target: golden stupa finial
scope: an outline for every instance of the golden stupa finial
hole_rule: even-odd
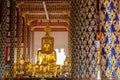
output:
[[[49,25],[47,24],[46,28],[45,29],[45,36],[50,36],[51,30]]]

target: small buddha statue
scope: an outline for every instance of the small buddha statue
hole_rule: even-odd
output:
[[[24,61],[21,57],[20,60],[19,58],[16,64],[16,74],[15,72],[16,76],[17,77],[22,77],[24,74],[24,65],[23,67],[24,63]]]
[[[66,57],[65,62],[64,60],[64,65],[62,67],[62,74],[66,77],[70,77],[71,73],[71,64],[70,60],[71,62],[70,57]]]
[[[33,72],[33,66],[32,68],[33,65],[29,62],[24,63],[26,64],[25,69],[25,75],[30,76],[32,76]]]
[[[36,69],[36,73],[37,75],[41,75],[45,77],[46,75],[48,78],[48,74],[50,76],[54,75],[55,77],[56,67],[55,69],[56,65],[56,53],[53,47],[54,43],[54,38],[50,36],[50,31],[51,31],[49,26],[47,26],[45,30],[46,34],[45,33],[45,37],[42,38],[42,45],[41,43],[42,47],[41,50],[38,50],[37,55]]]

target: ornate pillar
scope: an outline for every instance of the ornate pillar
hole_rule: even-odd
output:
[[[22,36],[22,26],[23,28],[22,24],[22,20],[23,20],[21,15],[20,14],[20,10],[18,8],[17,13],[17,30],[18,28],[17,37],[17,42],[18,40],[17,45],[17,64],[20,64],[21,56],[21,50]],[[18,68],[16,69],[19,69],[19,65]]]
[[[15,12],[16,14],[15,10],[16,12],[15,1],[14,0],[10,0],[10,78],[11,76],[13,79],[14,74],[14,69],[13,71],[14,67],[13,69],[14,65],[14,45],[15,31]]]
[[[86,36],[84,38],[84,43],[85,47],[84,48],[86,56],[85,62],[86,64],[86,74],[85,72],[86,79],[97,79],[97,71],[98,73],[97,68],[98,68],[97,65],[98,67],[97,63],[98,55],[96,52],[96,48],[95,44],[96,38],[96,34],[98,26],[97,25],[97,18],[96,20],[97,16],[97,0],[86,0],[85,3],[85,9],[84,7],[85,11],[84,13],[85,19],[85,24],[84,28],[85,26],[85,31],[83,33],[85,34],[82,34]]]
[[[101,51],[102,55],[101,53],[102,58],[101,61],[101,67],[102,75],[101,75],[103,80],[110,79],[115,80],[113,79],[117,80],[118,76],[120,79],[120,37],[119,33],[120,29],[119,24],[118,9],[118,1],[116,0],[100,0],[100,19],[101,23],[100,21],[101,33],[101,49],[102,47]]]
[[[36,63],[35,62],[35,58],[34,60],[35,57],[34,56],[34,31],[32,31],[32,63]],[[34,61],[34,62],[33,62],[33,61]]]
[[[23,34],[24,39],[23,50],[23,56],[22,56],[24,61],[26,61],[27,55],[27,49],[26,51],[27,47],[27,28],[28,26],[26,24],[26,18],[24,16],[24,23],[23,21],[24,27],[24,36]]]
[[[5,66],[5,57],[6,43],[6,37],[7,23],[7,1],[9,0],[1,0],[1,5],[0,10],[1,8],[1,15],[0,13],[1,18],[1,22],[0,31],[0,78],[4,78]]]
[[[75,78],[79,79],[80,75],[79,72],[80,74],[80,59],[79,59],[81,52],[80,45],[81,41],[79,41],[80,39],[81,31],[80,33],[79,19],[80,19],[79,16],[80,13],[79,12],[80,1],[78,0],[72,0],[71,5],[72,9],[71,7],[71,15],[70,22],[71,20],[70,27],[70,32],[71,46],[71,56],[72,60],[71,63],[72,61],[71,65],[72,69],[71,68],[72,77]]]
[[[70,34],[70,28],[68,28],[68,50],[70,61],[69,65],[70,63],[70,74],[69,72],[70,78],[72,73],[71,70],[71,64],[72,60],[71,62],[72,58],[72,53],[71,48],[72,50],[71,45],[71,38],[70,40],[71,34],[70,36],[71,32]],[[68,27],[69,27],[69,26],[68,25]]]
[[[28,36],[27,41],[28,46],[27,44],[28,48],[28,58],[30,62],[30,50],[31,46],[30,48],[31,44],[31,27],[29,25],[28,27],[27,35],[28,33],[27,38]]]
[[[85,73],[86,75],[86,67],[85,63],[86,57],[85,48],[86,50],[85,44],[86,46],[85,39],[86,39],[85,36],[84,31],[85,33],[85,27],[86,29],[85,24],[86,17],[85,13],[86,15],[85,10],[85,4],[84,0],[81,0],[79,4],[80,8],[79,9],[79,14],[80,12],[79,17],[79,22],[78,22],[80,29],[79,33],[80,33],[79,37],[80,35],[79,42],[81,42],[79,46],[81,47],[79,48],[81,52],[80,56],[79,54],[79,59],[80,67],[79,65],[80,70],[79,75],[80,75],[80,79],[85,79],[86,78]]]

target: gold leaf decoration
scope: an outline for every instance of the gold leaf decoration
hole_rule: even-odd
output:
[[[116,60],[114,56],[113,56],[111,60],[110,61],[111,65],[114,66],[116,65]]]
[[[120,77],[120,67],[118,67],[116,71],[116,75]]]
[[[105,48],[104,49],[106,53],[109,53],[111,50],[111,45],[110,44],[106,44]]]
[[[106,76],[109,77],[110,77],[112,73],[109,67],[108,67],[105,73]]]
[[[106,22],[104,27],[105,31],[109,31],[110,29],[110,24],[107,22]]]
[[[110,38],[110,39],[113,43],[116,39],[116,37],[114,33],[113,32]]]

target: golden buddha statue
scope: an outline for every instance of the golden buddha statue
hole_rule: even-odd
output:
[[[49,26],[48,25],[45,29],[46,35],[45,33],[45,37],[42,38],[42,44],[41,42],[42,47],[40,51],[39,49],[37,53],[37,58],[36,67],[35,70],[36,68],[35,72],[35,76],[40,76],[45,77],[56,76],[56,53],[53,47],[54,45],[54,38],[50,36],[50,33],[51,31]]]

